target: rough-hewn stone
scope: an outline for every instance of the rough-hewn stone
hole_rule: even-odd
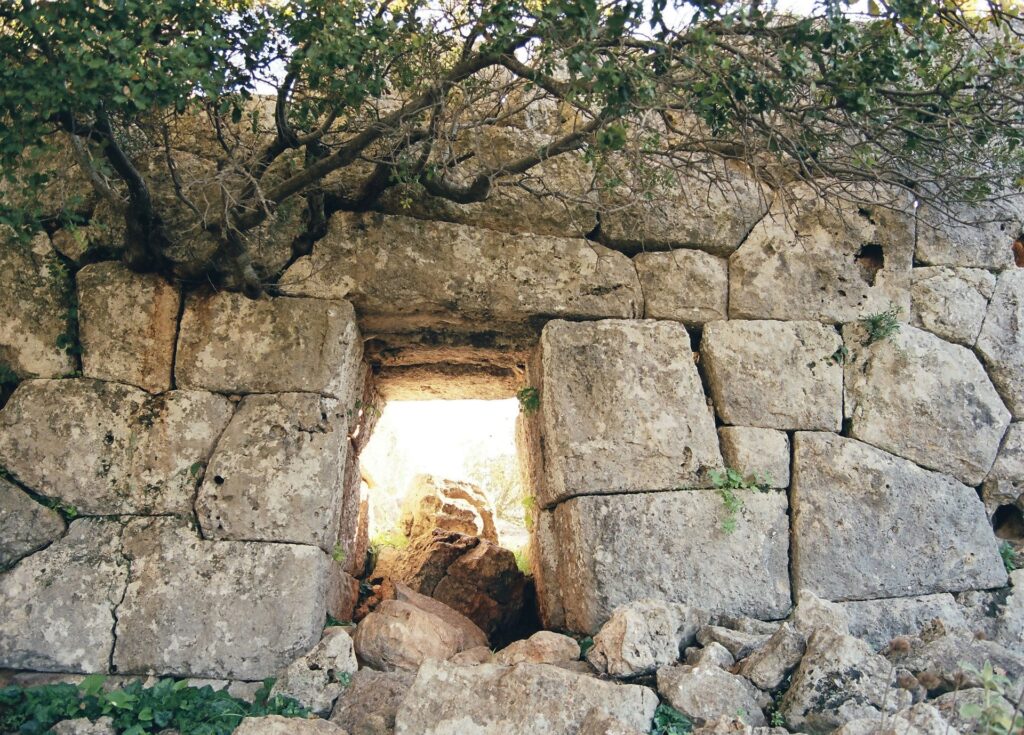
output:
[[[906,735],[948,735],[953,731],[950,724],[932,704],[921,702],[907,709],[894,713],[883,721],[876,717],[867,717],[849,721],[835,731],[834,735],[879,735],[896,732]]]
[[[400,529],[407,538],[428,535],[436,528],[446,532],[455,532],[483,538],[494,543],[498,541],[492,504],[481,488],[469,482],[444,479],[421,473],[411,480],[403,498],[399,523]]]
[[[644,317],[652,319],[668,319],[682,322],[689,326],[697,326],[709,321],[727,318],[728,300],[728,265],[726,260],[698,250],[677,249],[669,252],[651,252],[638,254],[633,260],[636,267],[644,297]]]
[[[870,345],[864,325],[852,324],[844,327],[844,338],[849,354],[846,366],[845,394],[845,414],[851,421],[849,435],[928,468],[947,473],[972,486],[980,484],[991,467],[1010,416],[977,358],[968,348],[948,343],[930,333],[908,326]]]
[[[929,691],[941,692],[982,686],[982,677],[980,673],[986,664],[991,664],[994,670],[1008,677],[1008,685],[1003,689],[1012,702],[1024,694],[1024,653],[1017,653],[994,641],[977,639],[971,631],[955,630],[945,634],[909,639],[910,647],[893,650],[886,655],[894,665],[905,668],[920,680],[929,681]]]
[[[922,469],[914,464],[857,441],[825,433],[799,433],[795,434],[792,488],[795,581],[799,589],[807,589],[824,598],[835,600],[906,596],[1004,585],[1006,576],[982,503],[974,490],[945,475]]]
[[[837,430],[842,426],[843,368],[832,358],[843,342],[834,329],[816,322],[745,321],[722,321],[706,324],[701,344],[701,358],[718,415],[725,423],[777,429]]]
[[[736,530],[729,534],[721,527],[725,513],[720,495],[710,490],[572,498],[556,508],[554,539],[559,549],[559,580],[569,629],[595,634],[618,606],[637,599],[652,598],[685,603],[697,600],[709,612],[743,613],[763,618],[783,618],[790,608],[787,505],[785,494],[737,491],[745,506],[738,512]]]
[[[529,557],[532,569],[540,617],[546,628],[553,629],[565,629],[565,615],[558,576],[558,548],[554,526],[554,513],[531,507],[527,512],[532,514],[534,531],[530,534]],[[530,483],[525,487],[534,487]]]
[[[234,732],[238,735],[350,735],[345,731],[336,725],[324,720],[316,719],[308,719],[272,715],[263,717],[243,718]]]
[[[84,718],[79,718],[64,720],[55,724],[48,732],[54,735],[116,735],[113,719],[109,717],[101,717],[94,721]]]
[[[658,669],[657,682],[659,694],[674,708],[692,720],[695,724],[700,725],[724,715],[738,715],[746,722],[754,726],[765,726],[767,722],[758,701],[762,695],[755,687],[742,677],[731,674],[717,666],[672,666]]]
[[[1018,422],[1010,425],[1005,435],[996,459],[982,486],[982,497],[990,516],[1002,505],[1021,505],[1024,501],[1024,422]]]
[[[489,664],[462,667],[443,662],[428,662],[421,667],[414,683],[396,714],[395,735],[464,735],[471,732],[477,735],[574,735],[592,709],[597,707],[627,724],[640,729],[647,729],[657,705],[657,696],[649,688],[632,685],[620,685],[571,672],[555,666],[539,664],[521,664],[511,667]]]
[[[124,592],[128,568],[120,549],[121,525],[117,522],[82,518],[71,523],[67,534],[44,550],[24,559],[12,569],[0,575],[0,668],[83,673],[108,672],[114,637],[115,610]]]
[[[1017,419],[1024,419],[1024,269],[1016,268],[1005,271],[1000,275],[986,316],[976,346],[1003,401]]]
[[[0,461],[22,484],[41,494],[60,499],[84,513],[105,514],[136,513],[191,513],[194,489],[218,436],[227,424],[233,408],[227,398],[199,391],[174,391],[154,397],[132,386],[85,379],[28,381],[20,385],[0,415]]]
[[[342,569],[342,565],[332,559],[328,576],[326,599],[327,613],[337,621],[347,621],[352,620],[355,609],[358,603],[360,584],[359,580],[351,576]]]
[[[201,540],[186,526],[172,519],[140,519],[129,522],[124,533],[124,551],[131,561],[131,575],[124,599],[117,611],[117,642],[113,659],[119,673],[210,677],[255,680],[273,676],[319,641],[325,617],[328,558],[320,549],[303,545]]]
[[[849,617],[842,604],[821,599],[807,588],[797,588],[796,593],[796,600],[791,619],[797,630],[808,637],[818,627],[826,627],[843,634],[849,634]]]
[[[771,634],[736,630],[718,625],[703,625],[697,632],[697,641],[706,647],[714,643],[721,645],[737,660],[742,660],[764,647],[770,639]]]
[[[362,390],[362,345],[351,304],[341,301],[280,297],[253,301],[239,293],[221,292],[215,294],[190,296],[187,300],[180,327],[174,375],[179,387],[234,393],[307,392],[331,395],[352,408]]]
[[[910,323],[935,334],[943,339],[968,346],[973,346],[979,334],[996,282],[996,277],[988,271],[980,269],[937,267],[913,268],[912,281]]]
[[[324,629],[324,637],[308,652],[291,663],[276,680],[271,694],[294,698],[316,715],[326,717],[330,715],[335,701],[345,688],[342,678],[346,675],[350,676],[359,670],[352,640],[344,628],[336,627]]]
[[[388,671],[399,669],[415,671],[427,659],[445,660],[459,652],[464,639],[460,631],[447,623],[441,618],[412,604],[396,600],[385,600],[359,623],[354,638],[357,654],[364,664],[374,669]]]
[[[707,407],[685,327],[673,322],[609,320],[589,323],[551,322],[545,327],[530,370],[531,385],[539,390],[540,406],[533,420],[538,421],[544,445],[539,484],[536,489],[538,503],[545,508],[574,495],[637,492],[709,485],[708,470],[722,467],[713,417]]]
[[[694,642],[698,628],[709,620],[707,614],[691,606],[654,599],[644,599],[630,602],[615,609],[609,619],[594,638],[594,643],[587,653],[587,660],[599,671],[619,678],[652,673],[659,667],[677,662],[681,651]]]
[[[513,665],[519,663],[556,664],[564,662],[578,661],[580,657],[580,646],[574,638],[551,631],[539,631],[526,639],[515,641],[496,653],[493,659],[495,663],[506,665]]]
[[[778,430],[741,426],[724,426],[719,429],[719,439],[722,453],[726,466],[739,470],[748,478],[752,478],[773,488],[788,488],[790,477],[790,446],[788,434]]]
[[[118,262],[104,262],[86,266],[77,275],[79,314],[79,337],[82,344],[83,374],[88,377],[131,384],[153,393],[170,390],[180,299],[179,289],[160,276],[134,273]]]
[[[330,553],[337,539],[343,492],[347,443],[347,420],[344,407],[334,400],[310,393],[271,394],[244,397],[220,440],[210,462],[196,500],[196,514],[206,538],[289,542],[316,545]]]
[[[824,200],[806,186],[791,192],[792,208],[787,197],[777,197],[769,214],[755,226],[740,248],[730,257],[730,318],[814,320],[837,323],[852,321],[863,315],[883,311],[895,305],[909,313],[909,289],[914,240],[912,219],[880,206],[867,210],[848,203]]]
[[[415,676],[413,672],[399,671],[380,672],[364,667],[353,675],[350,684],[338,699],[331,717],[331,722],[346,729],[353,735],[393,735],[395,723],[395,715],[401,702],[412,685]]]
[[[1018,196],[998,202],[955,206],[951,212],[943,213],[925,205],[920,209],[917,230],[916,259],[924,264],[997,269],[1013,266],[1012,242],[1024,225],[1024,197]]]
[[[0,569],[7,567],[23,557],[45,546],[61,536],[65,529],[64,521],[56,511],[37,502],[19,488],[0,477]]]
[[[730,669],[736,662],[734,657],[726,647],[715,641],[711,641],[705,646],[693,646],[685,649],[682,660],[686,665],[695,666],[710,665],[726,669]]]
[[[805,651],[806,641],[804,636],[789,623],[784,623],[762,647],[744,660],[739,672],[759,688],[765,690],[773,690],[779,687],[785,677],[800,661]]]
[[[579,735],[645,735],[650,731],[629,725],[595,707],[586,717],[579,730]]]
[[[394,586],[396,600],[407,602],[427,612],[437,616],[459,633],[458,647],[460,651],[487,646],[488,642],[486,634],[469,618],[436,599],[416,592],[400,582],[395,581]]]
[[[941,620],[946,627],[966,627],[967,623],[965,616],[951,595],[947,593],[912,597],[853,601],[840,603],[848,618],[850,634],[864,640],[877,651],[897,636],[916,635],[935,618]]]

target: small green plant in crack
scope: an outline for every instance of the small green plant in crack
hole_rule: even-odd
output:
[[[722,530],[729,535],[736,530],[738,523],[738,513],[743,507],[743,502],[736,490],[756,490],[766,492],[771,482],[769,477],[755,474],[748,478],[739,471],[733,468],[727,468],[721,471],[716,470],[709,473],[713,487],[719,491],[725,510],[725,515],[722,521]]]
[[[336,543],[332,550],[331,556],[334,561],[338,563],[344,563],[347,556],[347,554],[344,548],[341,543]]]
[[[980,681],[983,692],[981,701],[962,704],[959,714],[973,726],[962,729],[966,732],[975,732],[984,735],[1020,735],[1024,730],[1024,716],[1019,711],[1019,701],[1017,708],[1008,706],[1008,702],[1017,701],[1018,697],[1014,696],[1010,678],[995,671],[991,662],[986,660],[981,669],[968,665],[963,668]]]
[[[523,414],[528,416],[536,412],[540,406],[540,397],[538,389],[534,387],[525,387],[516,392],[516,396]]]
[[[655,711],[649,735],[689,735],[693,729],[693,722],[679,711],[667,704],[659,704]]]
[[[1017,554],[1013,546],[1007,541],[1003,541],[999,548],[999,552],[1003,562],[1006,572],[1009,573],[1015,571],[1018,567],[1018,561]]]
[[[833,362],[839,365],[844,365],[850,360],[850,352],[846,345],[840,345],[830,357],[829,359]]]
[[[867,333],[865,344],[870,345],[888,338],[899,331],[900,327],[899,317],[902,312],[902,307],[897,306],[885,311],[871,314],[858,320],[864,327]]]

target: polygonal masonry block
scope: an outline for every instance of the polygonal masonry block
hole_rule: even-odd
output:
[[[1009,425],[996,459],[982,486],[982,497],[989,515],[993,516],[1001,506],[1016,506],[1024,511],[1024,421]]]
[[[734,515],[735,530],[728,531],[729,515],[717,490],[685,490],[670,492],[607,496],[582,496],[565,501],[554,510],[552,537],[558,552],[557,575],[568,629],[594,634],[618,606],[637,599],[652,598],[695,605],[712,612],[747,615],[764,619],[784,618],[791,605],[788,566],[789,538],[786,495],[778,492],[736,491],[744,506]]]
[[[708,321],[726,319],[728,298],[728,264],[726,260],[698,250],[677,249],[669,252],[649,252],[639,254],[633,258],[644,294],[644,317],[680,321],[689,326],[700,325]]]
[[[790,442],[787,434],[783,431],[742,426],[726,426],[719,429],[719,436],[722,453],[727,466],[738,470],[748,479],[753,479],[771,488],[784,488],[789,485],[790,473]]]
[[[113,658],[118,674],[151,674],[253,680],[273,676],[319,641],[324,622],[330,558],[317,548],[305,545],[203,540],[178,520],[157,518],[132,520],[125,526],[123,548],[131,563],[131,575],[124,598],[117,611],[117,638]]]
[[[1017,268],[1006,271],[1000,275],[976,345],[991,378],[1004,402],[1016,419],[1024,419],[1024,269]]]
[[[1004,586],[1006,574],[982,503],[974,490],[945,475],[923,469],[912,463],[858,441],[826,433],[799,432],[795,435],[792,485],[794,570],[797,587],[829,600],[847,600],[896,597]]]
[[[954,206],[951,211],[941,212],[927,205],[922,206],[919,213],[916,242],[916,259],[924,264],[995,269],[1012,268],[1014,260],[1011,244],[1024,227],[1024,195],[1019,194],[991,202]]]
[[[676,322],[608,320],[582,323],[555,321],[547,323],[529,368],[529,384],[538,391],[539,405],[529,420],[543,442],[542,456],[531,461],[538,465],[537,500],[543,508],[575,495],[637,492],[709,485],[708,471],[723,466],[713,419],[707,406],[685,328]]]
[[[335,397],[351,408],[362,389],[362,345],[351,304],[344,301],[281,297],[254,301],[238,293],[221,292],[216,294],[192,296],[187,301],[180,328],[175,369],[178,386],[230,393],[262,393],[295,392],[320,393]]]
[[[945,340],[968,346],[973,346],[980,332],[987,308],[996,284],[996,276],[986,270],[967,268],[935,267],[921,267],[912,270],[911,324],[933,333]]]
[[[0,569],[10,566],[19,559],[45,546],[62,535],[65,530],[64,521],[56,511],[36,501],[12,483],[0,478]]]
[[[179,289],[158,275],[133,273],[119,262],[105,262],[87,266],[77,273],[80,337],[83,348],[83,374],[88,377],[131,384],[153,393],[170,389],[180,298]]]

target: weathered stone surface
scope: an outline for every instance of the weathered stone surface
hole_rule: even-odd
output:
[[[843,368],[832,358],[843,342],[834,329],[816,322],[742,321],[722,321],[706,324],[701,344],[701,356],[718,416],[726,423],[776,429],[811,429],[836,431],[842,426]]]
[[[927,470],[858,441],[824,433],[799,432],[795,436],[792,486],[794,575],[798,588],[809,590],[826,599],[837,600],[903,596],[1005,585],[1006,575],[983,506],[975,491],[947,476]]]
[[[758,700],[763,696],[757,689],[742,677],[731,674],[716,666],[672,666],[658,669],[657,680],[658,692],[670,705],[692,720],[695,724],[700,725],[724,715],[739,715],[746,722],[754,726],[765,726],[767,722]]]
[[[956,630],[944,635],[910,639],[911,647],[891,651],[887,656],[893,664],[905,668],[921,680],[927,681],[929,692],[943,692],[982,686],[982,680],[979,674],[987,662],[994,670],[1008,677],[1010,685],[1005,689],[1007,696],[1015,702],[1024,690],[1024,654],[1014,652],[996,642],[976,639],[970,631]]]
[[[80,718],[64,720],[55,724],[48,732],[54,735],[115,735],[114,723],[112,717],[102,717],[93,722],[85,718]]]
[[[721,496],[711,489],[634,495],[577,497],[560,504],[555,512],[555,539],[559,549],[559,576],[569,629],[595,634],[617,607],[633,600],[653,597],[670,602],[698,601],[710,612],[741,613],[763,618],[783,618],[790,608],[787,501],[784,494],[737,491],[745,506],[738,512],[736,531],[730,534],[722,529],[723,510]]]
[[[844,340],[850,354],[846,364],[845,411],[851,422],[849,435],[928,468],[949,474],[968,485],[979,485],[992,466],[1003,434],[1010,420],[1010,415],[975,355],[967,348],[949,343],[927,332],[907,326],[886,338],[868,345],[865,328],[860,323],[844,326]]]
[[[0,575],[0,667],[44,671],[93,673],[109,671],[110,656],[114,643],[115,610],[125,589],[129,569],[120,551],[120,523],[95,519],[82,519],[71,522],[67,534],[44,550],[24,559],[12,569]]]
[[[330,553],[337,539],[343,494],[347,441],[347,419],[343,404],[312,393],[285,393],[281,394],[245,396],[216,447],[196,500],[195,510],[205,538],[290,542],[316,545]]]
[[[782,727],[754,727],[747,723],[740,717],[721,717],[716,720],[708,723],[693,730],[694,735],[785,735],[788,731]]]
[[[353,675],[350,684],[338,699],[331,717],[331,722],[347,730],[352,735],[392,735],[395,724],[395,715],[401,702],[412,685],[415,676],[413,672],[399,671],[380,672],[364,667]]]
[[[239,293],[221,292],[216,294],[191,296],[187,300],[180,327],[175,368],[177,386],[233,393],[307,392],[329,394],[351,409],[362,390],[362,344],[351,305],[346,302],[296,298],[250,299]]]
[[[544,664],[521,664],[511,667],[489,664],[461,667],[445,662],[429,662],[421,667],[414,683],[399,709],[396,718],[395,735],[509,735],[574,735],[592,709],[597,707],[628,725],[641,729],[647,729],[657,705],[657,696],[649,688],[632,685],[619,685]]]
[[[360,316],[360,325],[367,331],[404,331],[443,323],[445,328],[465,331],[525,326],[532,317],[601,318],[638,316],[643,308],[640,287],[633,264],[623,255],[582,239],[538,235],[526,237],[480,228],[394,216],[340,213],[331,218],[326,236],[315,244],[312,255],[300,259],[282,276],[281,289],[290,294],[351,300]]]
[[[818,627],[826,627],[843,634],[849,634],[849,619],[845,608],[839,603],[834,603],[820,598],[808,589],[797,589],[796,596],[796,603],[791,618],[797,630],[808,637]]]
[[[77,275],[79,314],[79,337],[82,344],[83,374],[87,377],[132,384],[152,393],[170,390],[180,299],[179,289],[158,275],[133,273],[119,262],[104,262],[86,266]]]
[[[352,577],[342,569],[340,564],[332,560],[328,575],[326,603],[327,613],[337,621],[351,621],[358,602],[360,584],[358,579]]]
[[[1006,505],[1017,506],[1024,510],[1024,422],[1018,422],[1010,425],[1003,439],[1002,445],[994,463],[982,486],[982,498],[990,517],[1001,506]]]
[[[771,634],[746,632],[720,626],[704,625],[697,631],[697,640],[701,645],[708,646],[714,643],[724,646],[736,660],[742,660],[764,647],[770,639]]]
[[[995,287],[996,277],[990,272],[980,269],[936,267],[913,268],[912,279],[910,323],[914,326],[927,330],[945,340],[969,346],[973,346],[980,332],[987,308]]]
[[[787,488],[790,480],[790,446],[788,434],[778,430],[741,426],[724,426],[718,430],[721,449],[726,466],[739,470],[747,477],[754,476],[759,483],[763,483],[772,488]]]
[[[530,420],[537,421],[544,444],[543,459],[535,460],[543,468],[536,498],[543,508],[575,495],[634,492],[709,485],[707,471],[722,466],[713,417],[707,407],[685,327],[673,322],[609,320],[589,323],[549,322],[543,330],[540,345],[530,367],[529,384],[539,390],[540,407]]]
[[[359,623],[354,638],[357,653],[360,660],[366,665],[374,669],[388,671],[399,669],[414,671],[428,659],[445,660],[459,652],[464,638],[461,631],[451,626],[441,618],[409,603],[396,600],[385,600]]]
[[[352,675],[359,669],[352,640],[344,628],[337,627],[324,629],[324,637],[308,652],[291,663],[278,677],[271,693],[294,698],[316,715],[326,717],[330,715],[335,701],[346,687],[342,681],[344,675]]]
[[[1013,266],[1012,242],[1024,225],[1024,197],[1018,196],[1000,202],[957,206],[949,213],[942,213],[925,205],[920,209],[917,232],[916,259],[925,264],[998,269]]]
[[[156,397],[130,386],[87,379],[26,381],[20,385],[0,415],[0,463],[26,486],[46,496],[59,498],[84,513],[107,514],[134,513],[191,513],[194,489],[217,438],[230,419],[232,406],[225,397],[198,391],[173,391]]]
[[[394,582],[395,599],[400,601],[407,602],[427,612],[437,616],[459,633],[458,647],[460,651],[487,646],[488,642],[486,634],[470,619],[438,600],[416,592],[400,582]]]
[[[982,688],[969,688],[944,694],[930,701],[930,705],[934,706],[956,732],[974,735],[984,735],[984,729],[976,718],[965,717],[962,713],[963,708],[967,705],[990,707],[1007,717],[1013,717],[1014,708],[1012,704],[1002,697],[994,693],[988,693]]]
[[[805,654],[793,675],[790,687],[782,699],[779,707],[789,728],[808,733],[828,732],[852,720],[863,718],[879,719],[882,713],[893,713],[911,704],[911,693],[897,687],[889,662],[872,652],[867,643],[827,628],[820,628],[810,636]]]
[[[840,603],[848,618],[850,634],[865,641],[877,651],[897,636],[916,635],[933,619],[940,619],[946,627],[966,627],[967,621],[951,594],[937,594],[914,597],[853,601]]]
[[[976,346],[1001,397],[1016,419],[1024,419],[1024,325],[1024,269],[1015,268],[1005,271],[1000,275],[986,316]]]
[[[951,725],[943,716],[938,709],[930,704],[922,702],[894,714],[890,717],[881,721],[878,717],[868,717],[849,721],[835,731],[833,735],[879,735],[896,732],[906,735],[948,735],[952,732]]]
[[[706,645],[698,647],[694,646],[684,650],[683,663],[690,666],[717,666],[724,669],[729,669],[736,663],[735,659],[726,647],[715,641],[711,641]]]
[[[699,627],[708,622],[708,615],[702,611],[679,603],[671,603],[656,599],[645,599],[627,603],[615,609],[609,619],[594,638],[594,642],[587,654],[587,659],[598,671],[618,677],[624,677],[652,673],[659,667],[677,662],[682,650],[693,643]]]
[[[580,660],[580,647],[577,641],[571,637],[550,631],[539,631],[527,639],[516,641],[496,653],[493,661],[498,664],[511,665],[520,663],[555,664]]]
[[[730,257],[730,317],[734,319],[792,319],[842,323],[898,305],[908,314],[910,275],[914,244],[913,219],[882,207],[858,208],[850,203],[824,200],[806,186],[789,193],[794,199],[791,209],[786,197],[777,197],[770,213],[755,226],[741,247]]]
[[[806,647],[806,638],[789,623],[784,623],[762,647],[744,660],[739,672],[759,688],[765,690],[774,690],[782,683],[785,677],[800,662]]]
[[[262,717],[244,718],[234,732],[238,735],[349,735],[346,731],[326,720],[289,717],[272,715]]]
[[[200,540],[188,527],[169,519],[141,519],[128,522],[124,534],[124,551],[131,561],[131,576],[124,599],[117,611],[117,642],[113,659],[118,671],[127,674],[155,674],[256,680],[273,676],[319,641],[324,621],[328,557],[317,548],[302,545]]]
[[[579,730],[579,735],[645,735],[650,731],[629,725],[595,707],[585,718]]]
[[[492,504],[481,488],[469,482],[449,480],[423,474],[413,477],[403,499],[399,525],[405,536],[411,538],[429,534],[436,528],[446,532],[455,532],[483,538],[494,543],[498,541]]]
[[[0,232],[0,314],[5,315],[0,321],[0,361],[20,377],[56,378],[74,369],[74,359],[57,346],[58,337],[68,331],[67,312],[70,305],[69,293],[71,286],[54,268],[59,262],[45,234],[38,235],[28,246],[19,243]]]
[[[547,629],[565,629],[565,612],[562,604],[560,584],[558,580],[558,549],[554,527],[554,512],[532,508],[526,512],[533,514],[533,531],[530,535],[529,546],[529,556],[533,574],[537,600],[537,605],[541,620]],[[524,487],[534,487],[530,483]]]
[[[490,648],[486,646],[478,646],[459,653],[449,659],[452,663],[460,665],[474,665],[486,663],[492,663],[494,660],[494,655]]]
[[[0,569],[6,568],[23,557],[45,546],[60,537],[66,528],[64,522],[57,512],[37,502],[12,483],[0,478]]]
[[[672,319],[693,327],[709,321],[726,319],[728,306],[728,264],[726,260],[698,250],[677,249],[669,252],[650,252],[637,255],[634,260],[644,297],[644,317],[651,319]]]

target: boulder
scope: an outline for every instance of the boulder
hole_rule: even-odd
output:
[[[400,547],[385,547],[380,550],[373,572],[373,578],[381,578],[402,582],[421,594],[432,596],[434,590],[446,574],[448,568],[459,558],[480,544],[480,539],[456,533],[446,533],[439,531],[428,537],[421,536],[411,540],[407,545]]]
[[[273,676],[319,641],[326,615],[325,602],[329,559],[322,551],[309,545],[200,540],[189,527],[174,519],[134,519],[126,525],[123,542],[125,554],[131,561],[131,578],[117,614],[117,641],[112,662],[121,674],[151,674],[255,680]]]
[[[46,546],[64,534],[65,524],[60,514],[36,501],[12,483],[0,478],[0,570],[10,566],[20,559]]]
[[[388,671],[398,669],[414,671],[428,659],[445,660],[459,652],[464,639],[460,631],[446,623],[443,619],[412,604],[396,600],[384,600],[376,609],[360,621],[354,637],[356,653],[363,663],[373,669]]]
[[[928,331],[947,341],[972,347],[977,339],[996,283],[995,275],[982,269],[939,267],[913,268],[912,276],[910,323],[914,326]]]
[[[779,706],[789,728],[808,733],[826,733],[852,720],[869,717],[877,720],[885,714],[897,712],[911,704],[911,694],[897,686],[893,668],[883,657],[876,655],[866,643],[828,628],[818,628],[809,638],[805,655],[793,675],[790,686]]]
[[[338,699],[330,719],[332,723],[343,728],[352,735],[390,735],[394,732],[396,712],[412,684],[416,674],[400,670],[384,672],[364,668],[352,675],[350,684]]]
[[[350,681],[351,676],[359,669],[352,639],[344,628],[332,627],[324,629],[324,637],[308,652],[291,663],[279,676],[274,684],[271,695],[281,695],[295,699],[317,716],[326,717],[331,714],[335,701]]]
[[[990,472],[986,477],[982,486],[982,498],[990,517],[994,515],[1000,506],[1015,506],[1024,511],[1024,422],[1017,422],[1010,425],[1004,437],[998,454]]]
[[[850,634],[867,642],[873,649],[878,650],[898,636],[915,636],[934,619],[939,619],[948,628],[967,628],[967,620],[951,594],[946,593],[913,597],[853,601],[840,603],[848,618]]]
[[[701,358],[717,413],[724,423],[786,430],[807,429],[839,431],[842,421],[843,369],[833,358],[843,341],[833,328],[815,322],[745,321],[721,321],[706,324],[701,342]]]
[[[777,689],[786,677],[800,661],[804,653],[806,645],[805,636],[799,632],[789,623],[783,623],[763,646],[748,656],[738,671],[760,689],[767,691]]]
[[[395,600],[409,603],[440,618],[459,634],[458,646],[460,651],[481,647],[486,648],[488,643],[486,634],[470,619],[438,600],[416,592],[400,582],[394,582]]]
[[[81,518],[69,524],[67,534],[44,549],[24,559],[9,571],[0,574],[0,668],[61,672],[110,673],[110,658],[114,643],[115,612],[124,592],[129,570],[120,548],[121,524],[115,521]]]
[[[987,368],[992,381],[1006,405],[1016,419],[1024,419],[1024,329],[1021,325],[1024,321],[1024,269],[1018,268],[1005,271],[1000,275],[980,333],[976,344],[976,348]]]
[[[706,322],[728,318],[728,264],[726,260],[698,250],[677,249],[667,252],[643,252],[633,258],[644,297],[644,317],[650,319],[667,319],[682,322],[688,326],[700,326]]]
[[[22,378],[57,378],[75,369],[74,358],[58,345],[58,339],[69,332],[68,317],[73,286],[65,269],[55,254],[45,233],[39,234],[29,243],[20,243],[0,232],[0,311],[4,316],[0,321],[0,362]]]
[[[86,379],[26,381],[19,386],[0,415],[0,461],[23,485],[45,496],[60,499],[81,513],[100,514],[149,513],[192,513],[192,500],[205,463],[232,413],[232,404],[222,396],[196,391],[172,391],[155,397],[128,385]]]
[[[810,186],[800,186],[776,198],[768,215],[757,224],[730,259],[730,319],[814,320],[830,323],[843,323],[897,306],[909,312],[910,275],[914,244],[913,219],[903,212],[910,212],[909,201],[882,202],[872,208],[821,196]]]
[[[259,717],[244,717],[234,732],[235,735],[349,735],[346,731],[327,721],[318,719],[307,719],[274,715]]]
[[[341,301],[295,298],[250,299],[241,294],[224,291],[214,294],[198,294],[187,298],[180,326],[175,366],[177,385],[183,388],[198,388],[227,393],[266,393],[297,392],[320,393],[336,398],[348,409],[352,407],[362,391],[362,345],[351,304]]]
[[[510,667],[493,664],[457,666],[447,662],[432,661],[423,665],[396,715],[395,735],[459,735],[470,732],[486,735],[576,735],[590,711],[597,707],[629,726],[642,730],[648,728],[658,702],[656,694],[646,687],[611,683],[551,665],[523,663]]]
[[[653,673],[658,667],[678,662],[681,651],[694,642],[698,628],[708,621],[708,615],[701,610],[677,603],[671,603],[656,599],[643,599],[620,606],[613,611],[611,616],[594,638],[593,646],[587,651],[587,659],[598,671],[617,677],[628,677]]]
[[[708,471],[722,466],[713,416],[707,406],[685,326],[673,322],[608,320],[582,323],[551,321],[545,327],[527,374],[530,386],[538,390],[540,407],[529,418],[544,443],[543,455],[533,460],[538,468],[537,502],[545,508],[573,496],[637,492],[709,485]]]
[[[723,426],[718,430],[721,449],[726,466],[737,469],[748,478],[752,477],[772,488],[784,488],[789,486],[791,456],[789,438],[787,434],[779,430],[739,426]]]
[[[555,664],[579,660],[581,651],[578,643],[574,638],[550,631],[539,631],[527,639],[516,641],[496,653],[493,659],[495,663],[505,665],[512,665],[520,663]]]
[[[1005,585],[1006,575],[984,508],[975,491],[945,475],[922,469],[912,463],[855,440],[824,433],[799,432],[795,436],[792,486],[794,577],[798,590],[808,590],[826,599],[842,600],[905,596]]]
[[[844,340],[850,356],[846,365],[845,412],[850,421],[850,436],[911,460],[924,467],[949,474],[968,485],[980,485],[995,459],[1001,439],[1011,417],[975,355],[965,347],[951,344],[927,332],[908,326],[882,340],[869,344],[864,325],[858,324],[844,327]]]
[[[982,268],[998,270],[1013,266],[1012,242],[1024,225],[1024,197],[1012,195],[999,201],[955,206],[949,211],[940,211],[927,205],[922,206],[918,215],[915,259],[924,264]]]
[[[317,545],[329,554],[336,543],[343,497],[347,441],[347,419],[344,407],[334,400],[310,393],[286,393],[271,395],[245,396],[217,445],[196,498],[195,511],[205,538],[221,539],[271,541]]]
[[[399,527],[406,537],[411,538],[431,534],[434,529],[483,538],[494,543],[498,542],[492,504],[482,489],[472,483],[438,478],[424,474],[413,477],[403,498]]]
[[[740,631],[721,626],[703,625],[697,632],[697,640],[701,645],[706,646],[716,643],[727,649],[736,661],[744,659],[764,647],[771,638],[771,634]]]
[[[707,645],[698,647],[696,646],[685,649],[682,661],[687,665],[696,667],[703,666],[717,666],[724,669],[731,669],[736,662],[729,650],[721,644],[715,641],[710,641]]]
[[[875,717],[862,718],[849,721],[835,731],[832,735],[880,735],[892,733],[901,733],[901,735],[947,735],[955,731],[938,709],[930,704],[921,702],[905,710],[895,713],[891,717],[879,719]]]
[[[713,613],[741,613],[763,618],[783,618],[790,609],[787,500],[784,494],[737,491],[745,506],[736,514],[736,529],[730,534],[722,526],[725,513],[720,495],[710,490],[577,497],[560,504],[554,512],[555,540],[559,556],[558,576],[569,629],[594,635],[617,607],[631,601],[653,597],[669,602],[700,601],[701,607]]]
[[[115,735],[117,731],[115,731],[113,717],[101,717],[94,721],[84,718],[79,718],[64,720],[53,725],[48,732],[54,735]]]
[[[742,677],[731,674],[717,666],[684,666],[661,667],[657,672],[658,693],[674,708],[693,721],[695,725],[701,725],[725,715],[742,717],[743,721],[754,726],[768,725],[761,707],[765,696]]]
[[[87,377],[132,384],[154,394],[172,388],[172,371],[180,301],[179,289],[157,274],[136,274],[119,262],[103,262],[84,267],[77,274],[79,314],[79,337],[82,344],[83,374]]]

